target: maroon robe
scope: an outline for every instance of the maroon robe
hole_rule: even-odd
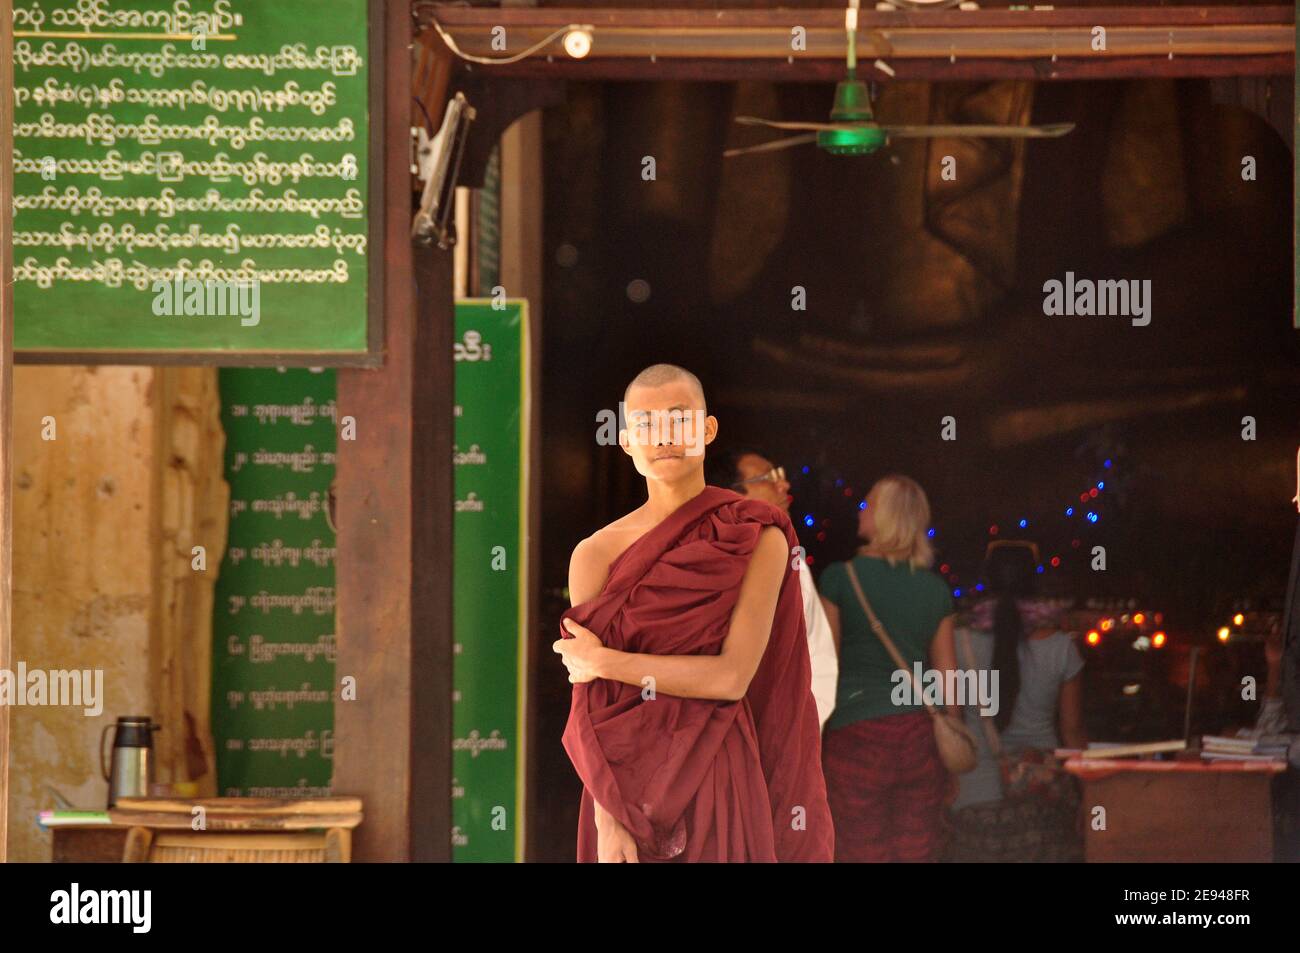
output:
[[[744,698],[733,702],[675,697],[658,690],[652,700],[642,700],[648,689],[601,678],[575,686],[563,743],[584,785],[579,821],[578,860],[597,860],[593,795],[636,839],[640,861],[832,861],[833,831],[820,760],[820,736],[799,581],[793,568],[786,568],[769,642]],[[606,646],[629,652],[662,655],[719,654],[739,595],[740,584],[763,527],[780,527],[791,549],[799,544],[787,516],[773,505],[708,486],[614,560],[600,595],[563,613],[594,632]]]

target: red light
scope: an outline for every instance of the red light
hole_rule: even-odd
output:
[[[999,531],[999,527],[995,524],[990,526],[988,531],[990,535],[997,535]]]
[[[949,573],[950,568],[948,564],[941,564],[940,569],[940,573],[945,575]]]
[[[1099,492],[1096,488],[1092,488],[1087,495],[1091,498],[1097,497]]]
[[[1086,640],[1089,645],[1094,646],[1098,645],[1101,638],[1099,633],[1095,630],[1092,630],[1087,633]]]
[[[1087,502],[1090,497],[1087,493],[1081,493],[1080,496],[1080,502]]]
[[[1154,647],[1159,648],[1164,647],[1167,638],[1165,632],[1159,631],[1152,636],[1152,643]]]
[[[1061,561],[1059,556],[1054,556],[1051,560],[1051,565],[1054,567],[1059,567]]]

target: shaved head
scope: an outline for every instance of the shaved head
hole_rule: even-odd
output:
[[[638,471],[650,480],[671,482],[686,477],[702,480],[702,458],[706,445],[716,437],[718,424],[715,418],[708,416],[702,384],[696,375],[677,365],[661,363],[646,367],[628,384],[619,408],[619,442],[636,463]],[[632,400],[632,391],[637,391],[636,400]]]
[[[633,387],[658,387],[679,381],[687,383],[698,397],[702,408],[707,409],[702,384],[696,375],[677,365],[662,363],[649,366],[640,372],[629,384],[625,390],[624,401],[626,405],[628,395]]]

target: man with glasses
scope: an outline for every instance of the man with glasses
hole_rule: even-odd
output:
[[[783,467],[773,465],[763,454],[754,449],[744,448],[712,454],[706,458],[706,480],[713,485],[728,488],[747,496],[767,502],[788,513],[792,499]],[[809,569],[805,566],[799,574],[812,671],[812,689],[817,706],[820,722],[823,727],[834,709],[838,675],[838,664],[831,629]]]

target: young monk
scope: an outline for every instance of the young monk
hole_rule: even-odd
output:
[[[584,785],[579,821],[579,861],[831,861],[834,836],[820,762],[819,722],[814,698],[798,571],[808,571],[791,555],[799,544],[787,516],[771,504],[704,483],[704,447],[717,436],[717,419],[708,415],[700,380],[681,367],[660,364],[643,370],[627,388],[621,445],[647,482],[647,502],[579,543],[572,554],[569,579],[573,607],[565,612],[555,651],[561,654],[575,687],[563,743]]]

